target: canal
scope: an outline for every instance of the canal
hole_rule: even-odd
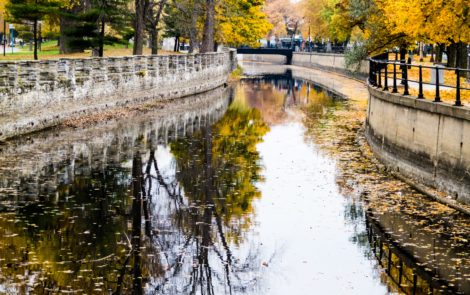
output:
[[[0,146],[0,293],[15,294],[131,294],[455,294],[470,293],[468,218],[433,202],[389,176],[361,145],[361,131],[365,101],[349,101],[287,72],[244,78],[237,83],[160,107],[149,107],[103,121],[92,118],[10,141]],[[423,216],[427,207],[446,216],[443,221],[436,216]],[[433,231],[429,231],[430,220],[434,221]]]

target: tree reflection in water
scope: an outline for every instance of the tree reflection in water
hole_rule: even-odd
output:
[[[171,143],[171,151],[175,158],[175,174],[171,176],[163,175],[155,156],[155,151],[151,151],[147,162],[145,187],[142,191],[147,191],[149,211],[155,213],[151,217],[152,228],[159,233],[150,237],[164,258],[164,272],[162,276],[153,276],[148,283],[150,288],[161,293],[196,293],[209,294],[241,292],[248,288],[254,287],[261,262],[256,259],[258,248],[249,249],[244,260],[232,256],[231,245],[236,246],[241,242],[244,230],[248,229],[252,212],[252,202],[260,193],[253,184],[260,179],[259,156],[255,148],[269,128],[263,122],[258,111],[243,108],[235,103],[229,109],[223,118],[213,126],[207,123],[190,138],[183,138]]]
[[[134,151],[132,159],[119,163],[110,163],[104,167],[92,167],[88,159],[76,159],[73,164],[74,178],[68,183],[61,184],[58,189],[31,202],[17,203],[16,207],[0,208],[0,293],[49,293],[66,292],[127,294],[156,293],[187,293],[214,294],[243,292],[254,287],[260,275],[261,263],[256,245],[239,250],[245,230],[249,229],[253,214],[252,201],[261,195],[254,185],[260,178],[259,156],[255,147],[269,129],[257,112],[234,102],[223,118],[213,125],[210,119],[201,118],[201,129],[174,141],[168,146],[156,144],[155,138],[142,138],[126,146]],[[241,255],[234,256],[233,248]]]

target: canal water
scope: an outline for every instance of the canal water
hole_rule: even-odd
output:
[[[164,109],[148,110],[139,115],[103,122],[92,122],[49,130],[0,145],[0,294],[61,294],[367,294],[407,293],[412,294],[465,293],[458,283],[449,283],[421,267],[418,259],[403,251],[378,221],[366,209],[366,204],[344,187],[345,180],[338,169],[339,159],[316,140],[334,113],[349,111],[350,103],[308,82],[294,79],[290,71],[283,75],[268,75],[243,79],[235,85],[173,103]]]

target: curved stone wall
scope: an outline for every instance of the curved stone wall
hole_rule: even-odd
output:
[[[65,59],[37,61],[0,62],[0,140],[52,126],[65,120],[107,109],[111,107],[142,103],[146,101],[169,99],[200,93],[213,89],[225,83],[229,74],[236,66],[236,52],[233,50],[224,52],[190,55],[150,56],[139,56],[75,59]]]
[[[457,107],[444,103],[436,103],[429,100],[417,99],[383,91],[369,85],[368,88],[370,93],[366,126],[366,134],[368,141],[374,152],[386,165],[409,177],[415,178],[419,181],[444,191],[450,196],[462,202],[470,204],[470,108],[464,107]]]
[[[357,72],[358,73],[353,73],[346,68],[345,59],[344,54],[328,53],[302,52],[294,52],[293,57],[292,64],[294,65],[312,68],[322,69],[332,71],[349,75],[357,76],[361,78],[368,75],[369,67],[367,60],[362,61]]]

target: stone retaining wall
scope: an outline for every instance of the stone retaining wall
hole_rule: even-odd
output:
[[[457,107],[444,103],[435,103],[429,100],[422,100],[383,91],[369,85],[368,89],[370,94],[366,125],[366,134],[368,141],[374,152],[387,166],[398,171],[406,176],[415,178],[419,181],[442,190],[459,201],[470,204],[470,136],[470,108],[464,107]]]
[[[229,73],[236,67],[236,51],[190,55],[150,56],[139,56],[33,61],[0,62],[0,140],[52,126],[68,119],[118,106],[140,103],[150,100],[176,98],[211,90],[225,83]]]
[[[349,71],[346,67],[345,62],[345,58],[343,54],[325,53],[294,52],[292,63],[294,65],[306,67],[323,69],[337,72],[350,75],[354,73]],[[369,66],[367,61],[363,61],[357,73],[353,75],[361,78],[368,75]]]

